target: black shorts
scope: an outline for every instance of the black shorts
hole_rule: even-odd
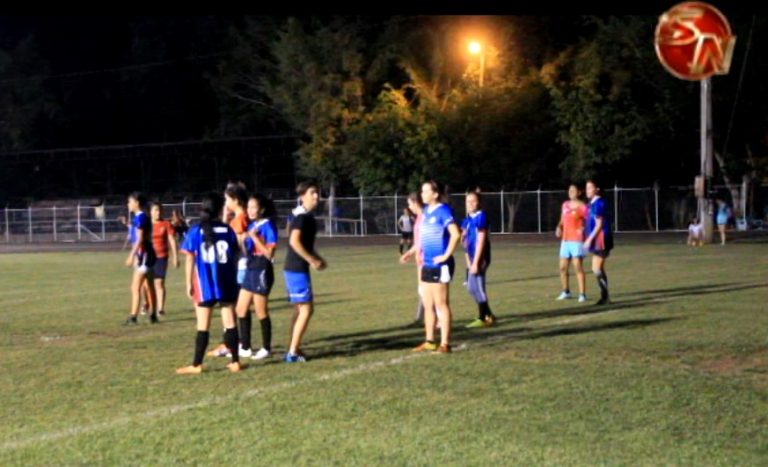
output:
[[[610,253],[611,250],[597,250],[591,251],[592,254],[599,257],[604,259],[609,257]]]
[[[198,307],[207,308],[212,308],[218,304],[222,306],[229,305],[234,305],[234,302],[224,302],[217,300],[210,300],[208,301],[200,302],[196,304]]]
[[[401,238],[404,240],[412,240],[413,238],[413,232],[401,232]]]
[[[453,276],[455,268],[455,263],[452,257],[448,261],[437,267],[422,266],[421,271],[421,281],[427,283],[449,283]]]
[[[244,281],[241,285],[241,288],[249,292],[261,295],[268,296],[270,293],[274,283],[274,273],[272,263],[267,261],[265,267],[259,268],[250,268],[246,270]]]

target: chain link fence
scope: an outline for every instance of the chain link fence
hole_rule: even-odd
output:
[[[0,215],[0,241],[7,243],[84,242],[107,242],[124,241],[127,237],[127,228],[122,219],[130,218],[125,205],[61,205],[22,209],[3,209]],[[697,215],[697,203],[692,186],[658,188],[630,188],[616,187],[604,190],[603,196],[611,210],[614,230],[620,232],[685,231],[691,218]],[[394,194],[390,196],[339,197],[321,200],[315,212],[318,222],[319,236],[340,236],[391,235],[398,233],[397,221],[407,204],[407,195]],[[538,190],[530,191],[483,193],[483,208],[488,213],[491,233],[541,233],[554,231],[559,221],[561,203],[568,198],[564,190]],[[750,228],[768,228],[768,189],[762,187],[754,196],[756,205],[753,210],[758,213],[750,221]],[[183,214],[190,223],[196,223],[200,202],[164,203],[166,218],[175,210]],[[286,227],[292,211],[297,205],[296,199],[275,199],[278,215],[278,228]],[[457,219],[463,219],[466,214],[463,194],[453,194],[448,197]]]

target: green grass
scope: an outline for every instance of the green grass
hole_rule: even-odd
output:
[[[467,331],[462,327],[475,316],[475,307],[461,284],[462,266],[452,284],[456,351],[451,356],[411,354],[410,349],[422,340],[421,330],[402,328],[413,319],[416,301],[415,268],[396,264],[396,246],[326,247],[320,250],[330,263],[329,270],[313,274],[317,305],[304,348],[311,360],[308,364],[254,363],[238,375],[226,372],[224,359],[206,359],[207,370],[202,376],[176,376],[173,369],[191,361],[194,337],[194,316],[183,292],[181,269],[169,272],[168,317],[158,326],[121,327],[127,311],[130,270],[122,266],[125,253],[0,254],[0,465],[144,465],[249,463],[259,465],[585,465],[766,465],[768,456],[768,243],[741,243],[692,249],[676,244],[620,243],[607,263],[614,304],[602,309],[570,301],[558,302],[557,244],[520,244],[514,237],[495,242],[488,287],[492,307],[500,319],[499,327]],[[280,357],[287,343],[289,312],[282,279],[279,273],[271,301],[275,346]],[[218,342],[221,327],[218,312],[212,328],[212,345]],[[587,276],[590,304],[598,296],[593,276]],[[260,344],[258,325],[254,324],[254,342]]]

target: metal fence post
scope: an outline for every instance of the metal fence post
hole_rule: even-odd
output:
[[[5,220],[5,231],[6,243],[10,243],[9,219],[8,208],[7,204],[4,210],[5,216],[4,214]]]
[[[57,240],[57,231],[56,222],[57,218],[56,213],[56,207],[55,204],[52,208],[53,216],[53,239],[55,243]]]
[[[186,217],[186,197],[184,197],[182,201],[182,215],[185,219]]]
[[[33,236],[32,215],[32,210],[31,206],[28,206],[28,217],[29,237],[29,241],[31,244],[33,240]]]
[[[397,190],[394,195],[394,215],[395,213],[394,222],[395,220],[394,229],[394,234],[397,234],[397,226],[399,217],[399,213],[397,205]]]
[[[537,202],[538,222],[538,233],[542,233],[541,222],[541,194],[540,185],[537,189]]]
[[[359,196],[359,200],[360,222],[360,230],[361,234],[359,235],[365,235],[365,230],[363,227],[364,220],[363,211],[364,207],[363,209],[364,202],[363,195],[360,191]]]
[[[655,201],[655,222],[656,232],[659,232],[659,189],[658,185],[654,185]]]
[[[614,217],[615,221],[614,222],[614,231],[618,232],[619,230],[618,213],[619,191],[617,184],[615,184],[614,189]]]
[[[77,236],[79,242],[81,239],[81,220],[80,209],[80,205],[79,202],[76,208],[77,210],[76,218],[77,216]]]
[[[505,211],[504,198],[504,194],[503,187],[500,193],[500,201],[501,223],[501,233],[505,233]]]

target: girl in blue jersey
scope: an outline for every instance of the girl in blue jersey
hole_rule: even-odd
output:
[[[127,205],[128,209],[134,216],[130,234],[132,241],[132,248],[124,264],[129,267],[134,266],[134,271],[131,286],[132,303],[129,318],[125,321],[125,325],[137,325],[137,317],[140,311],[141,291],[146,281],[147,285],[149,306],[151,310],[150,319],[151,323],[157,323],[157,301],[153,283],[153,268],[156,258],[152,242],[152,222],[145,211],[146,199],[140,192],[132,192],[128,198]]]
[[[319,190],[317,184],[310,182],[302,182],[297,187],[296,191],[302,204],[293,211],[294,216],[289,225],[289,244],[284,269],[284,276],[290,302],[295,306],[291,327],[291,338],[288,351],[283,360],[288,363],[305,362],[306,358],[300,350],[303,337],[313,312],[313,294],[309,269],[322,270],[326,268],[326,261],[315,252],[314,246],[317,230],[316,221],[312,213],[319,202]]]
[[[496,319],[489,306],[486,290],[486,272],[491,262],[491,252],[489,234],[489,226],[486,213],[482,209],[481,195],[477,192],[469,192],[466,196],[466,208],[467,216],[462,225],[466,265],[468,271],[467,282],[467,288],[470,294],[478,305],[478,318],[468,324],[466,328],[487,327],[494,326]]]
[[[249,219],[253,219],[248,226],[247,235],[244,243],[247,262],[246,273],[240,289],[236,310],[239,322],[245,322],[250,325],[250,319],[246,322],[243,318],[250,313],[249,306],[253,303],[260,324],[263,344],[260,350],[250,357],[255,360],[260,360],[271,356],[271,341],[272,337],[271,320],[268,311],[268,298],[274,282],[273,262],[278,240],[278,234],[275,222],[276,212],[274,204],[271,200],[260,194],[255,194],[249,197],[247,205],[247,211]],[[243,350],[247,351],[251,349],[251,326],[240,326],[240,343]]]
[[[613,242],[611,224],[606,203],[600,195],[600,186],[593,180],[588,180],[586,186],[586,194],[590,201],[589,206],[589,213],[587,229],[588,235],[584,243],[584,249],[592,253],[592,270],[598,282],[602,296],[596,305],[604,305],[610,302],[608,287],[608,279],[605,270],[605,262],[613,247]]]
[[[239,247],[236,235],[233,229],[219,220],[224,202],[220,193],[211,193],[203,198],[200,216],[200,223],[190,229],[181,248],[187,255],[185,272],[187,295],[196,303],[197,331],[194,356],[192,365],[178,368],[176,374],[200,374],[203,370],[202,363],[209,340],[209,332],[213,307],[218,303],[221,307],[222,322],[225,329],[225,342],[232,356],[232,361],[226,365],[231,372],[241,371],[237,349],[238,339],[234,306],[238,296],[237,273],[237,262]]]
[[[423,265],[421,271],[421,281],[425,311],[425,342],[413,349],[416,353],[429,350],[450,354],[451,324],[452,317],[449,301],[449,284],[455,268],[453,254],[460,241],[460,231],[454,219],[452,209],[446,204],[442,204],[442,190],[436,181],[429,181],[422,184],[421,196],[425,206],[420,224],[421,249],[423,254]],[[435,342],[434,335],[436,314],[440,324],[441,342],[438,348]]]

